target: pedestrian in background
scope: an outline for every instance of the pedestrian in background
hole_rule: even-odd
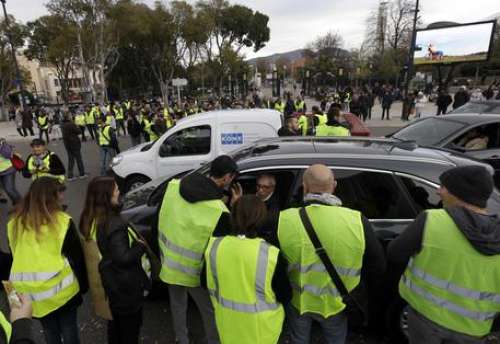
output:
[[[120,216],[120,192],[113,178],[107,177],[97,177],[90,182],[87,193],[85,207],[82,213],[80,223],[80,231],[86,240],[96,240],[102,258],[99,267],[100,275],[105,292],[108,299],[112,317],[108,324],[108,343],[115,344],[135,344],[139,343],[140,330],[142,326],[143,317],[142,312],[143,308],[145,291],[150,289],[150,281],[143,268],[141,260],[146,250],[146,243],[136,236],[125,220]]]
[[[70,114],[65,114],[61,128],[62,132],[62,136],[65,149],[67,153],[68,159],[68,166],[67,173],[68,181],[72,181],[75,180],[73,172],[75,163],[76,162],[78,168],[80,180],[87,177],[85,170],[81,152],[81,142],[79,136],[82,132],[82,128],[76,125],[71,119]]]
[[[454,96],[453,109],[455,109],[462,106],[467,103],[470,99],[470,96],[467,90],[466,86],[461,86],[459,90],[456,92]]]
[[[447,110],[449,106],[453,101],[451,97],[446,89],[441,89],[439,92],[438,99],[437,97],[436,103],[437,107],[437,111],[436,115],[443,115],[447,113]]]
[[[214,309],[217,328],[221,344],[244,343],[275,344],[279,340],[285,315],[282,303],[287,302],[286,293],[280,296],[284,284],[288,286],[286,275],[286,262],[283,258],[279,258],[279,249],[275,247],[258,237],[258,231],[266,221],[267,213],[265,204],[254,195],[246,195],[239,199],[234,205],[231,216],[231,234],[221,237],[211,238],[205,253],[207,286],[211,293],[211,299]],[[278,279],[281,273],[282,279]]]
[[[308,344],[310,340],[311,325],[313,321],[319,322],[324,334],[325,342],[329,344],[345,344],[347,333],[347,317],[344,311],[345,306],[330,276],[316,252],[302,219],[307,216],[312,224],[313,229],[332,263],[336,267],[342,281],[349,292],[358,286],[362,278],[367,288],[370,302],[378,299],[381,277],[385,271],[385,263],[384,252],[367,219],[357,211],[342,207],[341,200],[333,195],[337,185],[332,172],[328,167],[319,164],[308,167],[303,177],[304,207],[287,209],[280,213],[278,232],[278,237],[281,251],[289,263],[288,273],[293,291],[293,296],[287,315],[290,320],[291,344]]]
[[[158,239],[162,260],[162,268],[160,274],[160,278],[164,283],[168,283],[170,302],[176,338],[179,344],[189,344],[189,339],[187,325],[188,294],[192,297],[202,316],[207,340],[209,344],[219,343],[214,317],[213,308],[210,302],[207,290],[201,287],[200,277],[204,260],[204,253],[211,236],[219,236],[229,233],[230,225],[229,210],[222,200],[224,196],[223,190],[231,185],[237,173],[237,166],[233,159],[224,155],[213,160],[210,167],[209,176],[196,173],[192,173],[180,180],[174,179],[168,184],[159,214],[158,223]],[[233,203],[242,196],[241,186],[233,188],[232,197]]]
[[[443,203],[443,209],[426,210],[420,214],[409,227],[388,246],[388,259],[392,264],[391,271],[404,272],[399,282],[399,294],[410,306],[408,321],[409,337],[410,344],[430,344],[453,343],[481,344],[485,342],[484,337],[491,332],[494,319],[500,314],[500,305],[498,301],[500,294],[500,218],[487,210],[487,202],[494,189],[493,177],[484,166],[464,166],[450,169],[440,176],[441,186],[438,191]]]
[[[85,134],[86,124],[86,117],[84,113],[81,109],[77,109],[77,112],[75,116],[74,117],[74,123],[79,129],[82,137],[82,141],[85,142],[86,140]],[[64,137],[64,132],[63,135]]]
[[[390,120],[390,109],[392,105],[393,101],[393,97],[392,93],[390,89],[386,88],[385,90],[384,88],[383,94],[381,99],[382,111],[382,119],[383,121],[385,117],[388,120]]]
[[[22,173],[25,178],[31,178],[35,180],[41,177],[48,176],[57,179],[60,183],[64,183],[65,179],[65,168],[61,160],[57,154],[47,149],[46,142],[39,139],[33,139],[30,145],[32,149],[32,154],[29,155],[26,160],[25,167]]]
[[[132,147],[133,147],[141,143],[141,139],[142,129],[140,122],[138,120],[136,111],[132,110],[130,110],[128,115],[127,122],[127,130],[129,135],[130,135]]]
[[[43,139],[43,135],[45,134],[45,138],[46,140],[45,142],[49,143],[50,141],[49,137],[50,121],[49,117],[46,111],[42,108],[43,109],[37,109],[36,112],[36,121],[38,126],[39,134],[39,140]]]
[[[116,140],[115,134],[113,129],[101,119],[98,119],[98,127],[99,125],[98,134],[98,142],[100,149],[100,172],[102,176],[106,175],[107,170],[112,158],[115,154],[115,149],[113,148],[113,144]]]
[[[33,115],[30,109],[26,108],[21,112],[22,116],[22,127],[24,135],[25,136],[27,136],[29,131],[29,135],[34,136],[35,135],[33,129]]]
[[[21,196],[17,190],[15,182],[16,170],[12,164],[11,160],[14,154],[13,147],[7,143],[6,139],[0,138],[0,184],[10,199],[13,205],[17,204],[21,198]]]
[[[82,303],[82,295],[86,292],[88,285],[84,258],[77,230],[70,216],[62,210],[65,187],[52,177],[41,177],[32,183],[27,194],[17,206],[8,223],[7,228],[8,239],[13,258],[10,279],[16,291],[28,294],[33,301],[33,316],[41,321],[44,335],[47,344],[79,344],[79,330],[77,324],[77,309]]]
[[[23,132],[23,122],[22,111],[19,109],[21,108],[16,108],[14,118],[17,132],[23,137],[27,136],[27,133]]]
[[[86,104],[84,113],[85,115],[85,121],[87,129],[92,140],[97,140],[98,138],[97,136],[96,113],[93,108],[89,105],[87,105]]]

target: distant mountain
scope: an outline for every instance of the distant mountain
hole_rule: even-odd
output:
[[[254,58],[247,61],[250,64],[255,65],[258,61],[263,60],[267,62],[268,63],[276,63],[277,59],[283,58],[287,59],[293,62],[302,58],[303,57],[302,55],[305,49],[299,49],[295,50],[283,53],[278,53],[264,57]]]

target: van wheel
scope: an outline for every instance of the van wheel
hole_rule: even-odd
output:
[[[391,303],[387,311],[386,316],[386,326],[388,330],[389,339],[389,343],[400,344],[408,343],[408,314],[409,306],[404,300],[397,296]]]
[[[138,188],[147,183],[152,180],[151,179],[145,176],[141,175],[135,175],[128,178],[126,184],[125,188],[125,192],[128,192]]]

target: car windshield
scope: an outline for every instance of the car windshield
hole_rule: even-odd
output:
[[[470,102],[450,112],[450,114],[460,114],[471,113],[492,114],[500,114],[500,102],[483,103],[477,102]]]
[[[427,118],[416,122],[400,130],[391,136],[394,138],[405,141],[414,141],[421,146],[431,146],[436,145],[441,141],[452,134],[463,128],[466,124],[460,122],[433,117],[434,118]]]

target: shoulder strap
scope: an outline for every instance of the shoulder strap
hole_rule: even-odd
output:
[[[342,297],[345,298],[350,296],[348,291],[335,268],[327,254],[315,232],[315,231],[305,208],[303,206],[299,211],[300,218],[313,245],[317,254],[324,265],[328,273],[337,289]]]

